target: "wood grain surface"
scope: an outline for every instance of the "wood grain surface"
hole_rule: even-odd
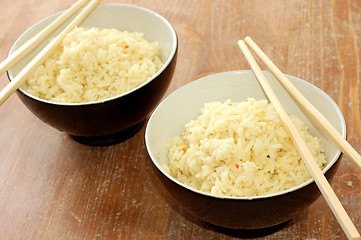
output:
[[[144,145],[144,127],[132,138],[119,144],[103,147],[93,147],[79,144],[65,134],[50,127],[32,115],[14,94],[0,109],[0,239],[246,239],[347,239],[322,196],[309,208],[290,221],[280,226],[262,231],[237,231],[218,228],[195,218],[174,202],[153,175],[151,164]],[[361,151],[360,98],[361,1],[355,0],[291,0],[287,1],[199,0],[143,0],[106,1],[102,3],[128,3],[151,9],[166,17],[176,29],[179,39],[179,54],[175,73],[167,95],[179,87],[200,77],[219,72],[250,68],[237,45],[237,41],[249,34],[283,72],[303,79],[321,88],[338,104],[346,119],[348,140],[357,151]],[[0,0],[0,60],[5,59],[12,45],[21,33],[43,18],[70,7],[76,0]],[[359,231],[361,231],[361,171],[344,155],[339,169],[332,183],[333,188]],[[4,74],[0,79],[0,89],[9,81]]]

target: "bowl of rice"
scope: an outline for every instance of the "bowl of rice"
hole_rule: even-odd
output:
[[[292,219],[297,213],[311,205],[321,194],[292,142],[281,123],[273,106],[267,99],[252,71],[245,70],[220,73],[198,79],[176,90],[160,103],[151,116],[146,127],[145,138],[146,146],[155,174],[174,200],[191,213],[202,220],[221,227],[237,229],[258,229],[276,226]],[[301,134],[316,161],[330,182],[338,167],[341,153],[337,147],[299,107],[282,87],[270,72],[264,71],[265,75],[295,125]],[[334,101],[325,93],[314,85],[295,77],[287,76],[296,87],[331,123],[346,138],[346,126],[342,113]]]
[[[67,34],[60,45],[52,54],[26,81],[17,92],[21,100],[37,117],[53,127],[68,134],[76,140],[83,143],[93,145],[106,145],[125,140],[135,134],[144,124],[148,116],[162,99],[170,83],[176,64],[178,42],[175,30],[168,20],[157,13],[141,7],[124,4],[100,4],[88,17],[83,23]],[[10,54],[61,14],[60,12],[37,23],[20,36],[11,49]],[[7,72],[10,82],[42,48],[72,20],[70,19],[30,54]]]

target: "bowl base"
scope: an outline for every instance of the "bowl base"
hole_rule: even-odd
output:
[[[86,145],[97,146],[105,146],[114,144],[122,142],[130,138],[136,134],[143,126],[145,122],[145,120],[144,120],[125,130],[123,130],[119,132],[107,135],[101,136],[81,136],[69,135],[71,138],[78,142]]]
[[[288,225],[291,220],[291,219],[273,226],[263,228],[247,229],[237,229],[227,228],[219,226],[213,225],[217,231],[221,232],[227,235],[239,238],[260,238],[265,237],[278,231],[284,228]]]

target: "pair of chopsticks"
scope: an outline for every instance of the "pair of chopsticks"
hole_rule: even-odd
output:
[[[64,29],[32,59],[0,93],[0,106],[13,94],[36,69],[45,61],[61,42],[65,37],[67,33],[68,33],[81,23],[93,10],[99,4],[100,0],[92,0]],[[43,41],[47,37],[84,5],[89,0],[79,0],[50,24],[40,32],[15,51],[6,59],[0,63],[0,76],[2,74],[25,56]]]
[[[246,37],[245,40],[239,40],[238,44],[246,58],[260,84],[270,101],[274,106],[280,119],[296,147],[317,185],[348,238],[351,239],[361,239],[360,235],[344,209],[336,195],[314,159],[311,153],[303,139],[284,109],[281,104],[251,53],[247,46],[249,46],[276,77],[283,86],[306,111],[313,119],[329,136],[345,154],[346,154],[361,168],[361,157],[316,108],[297,90],[287,78],[272,62],[256,44],[250,37]]]

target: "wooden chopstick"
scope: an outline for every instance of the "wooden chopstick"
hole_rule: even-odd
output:
[[[18,73],[18,74],[0,93],[0,105],[2,105],[23,83],[45,60],[45,59],[49,57],[52,52],[61,42],[65,38],[66,34],[72,30],[78,25],[93,11],[95,7],[99,4],[100,0],[92,0],[81,12],[64,28],[59,35],[58,35],[35,56],[24,69]]]
[[[45,28],[21,46],[10,55],[2,62],[0,64],[0,75],[10,68],[32,50],[56,29],[70,17],[85,4],[89,0],[79,0],[67,10],[58,17]]]
[[[293,97],[298,103],[312,118],[316,123],[333,141],[343,153],[345,153],[361,170],[361,157],[358,153],[341,135],[323,115],[305,98],[270,59],[266,55],[257,45],[250,37],[246,37],[245,41],[248,45],[256,54],[268,68],[275,76],[283,86]]]
[[[272,89],[257,63],[250,52],[244,41],[240,40],[238,44],[255,74],[259,82],[270,101],[274,106],[280,119],[292,140],[311,174],[321,192],[349,239],[360,239],[360,235],[344,209],[316,162],[306,144],[298,131],[282,106],[276,95]]]

